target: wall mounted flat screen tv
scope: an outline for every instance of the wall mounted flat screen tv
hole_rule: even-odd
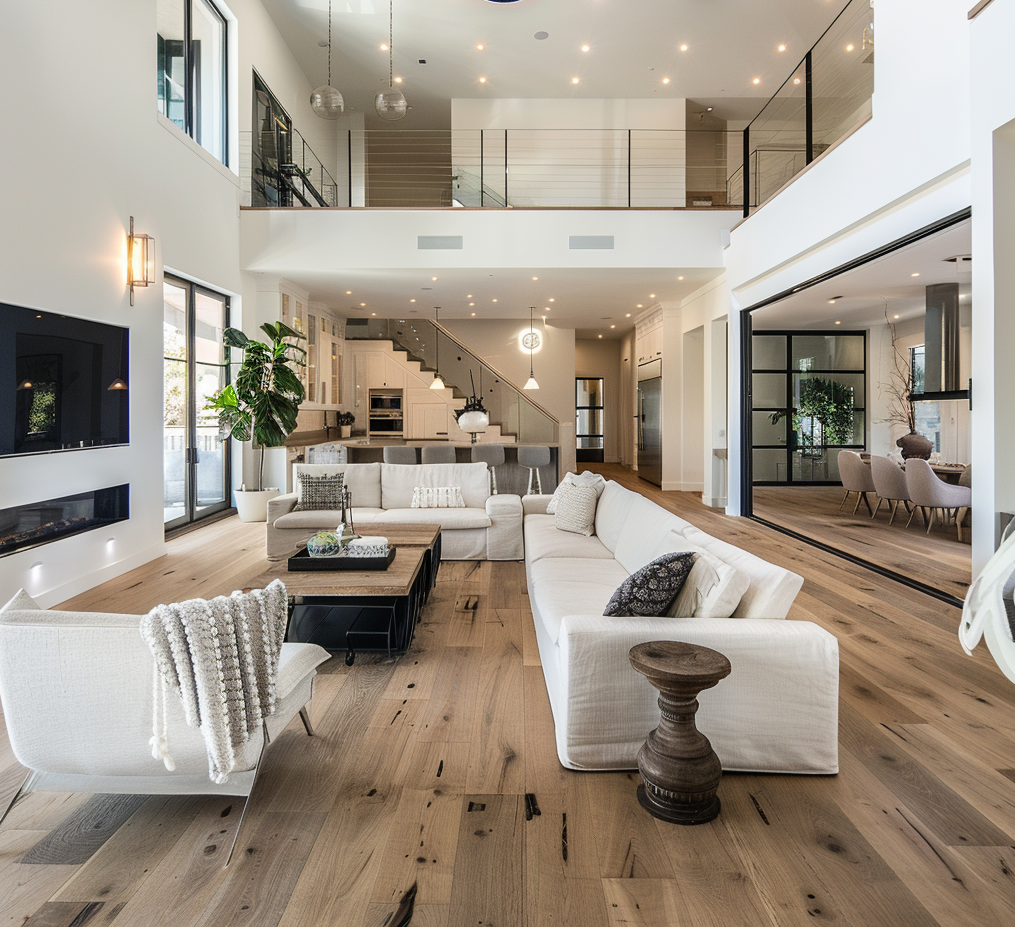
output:
[[[0,457],[129,444],[129,412],[128,329],[122,327],[0,303]]]

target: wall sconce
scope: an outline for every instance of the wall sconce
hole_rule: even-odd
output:
[[[134,305],[134,287],[146,287],[154,283],[155,278],[154,267],[154,239],[146,234],[134,234],[134,220],[131,215],[128,237],[128,283],[130,290],[130,306]]]

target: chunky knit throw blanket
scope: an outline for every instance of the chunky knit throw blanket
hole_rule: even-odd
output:
[[[166,707],[167,687],[180,696],[188,725],[200,727],[207,749],[211,781],[224,784],[235,765],[237,752],[275,709],[277,668],[287,615],[287,597],[284,585],[277,579],[265,589],[223,596],[211,600],[195,599],[171,605],[159,605],[142,618],[140,629],[154,656],[153,691],[153,758],[162,759],[168,770],[176,769],[168,744]]]

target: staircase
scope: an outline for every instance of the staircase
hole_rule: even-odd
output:
[[[486,431],[476,436],[480,443],[556,444],[560,429],[557,420],[499,372],[479,358],[445,329],[430,320],[347,319],[345,336],[348,344],[371,342],[370,353],[384,355],[385,363],[395,366],[386,380],[405,383],[406,434],[418,439],[413,426],[413,404],[428,406],[437,401],[443,402],[450,413],[463,409],[475,386],[476,394],[481,396],[490,419]],[[459,429],[454,414],[446,417],[447,439],[455,443],[471,441],[471,435]],[[428,390],[438,368],[446,387],[439,390]]]

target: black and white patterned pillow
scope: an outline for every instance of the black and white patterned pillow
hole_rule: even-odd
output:
[[[344,479],[344,474],[319,476],[298,472],[299,487],[298,500],[293,511],[324,510],[340,510]]]
[[[696,552],[676,552],[662,555],[626,578],[614,593],[604,612],[604,616],[665,616],[679,593],[691,570],[698,555]]]

